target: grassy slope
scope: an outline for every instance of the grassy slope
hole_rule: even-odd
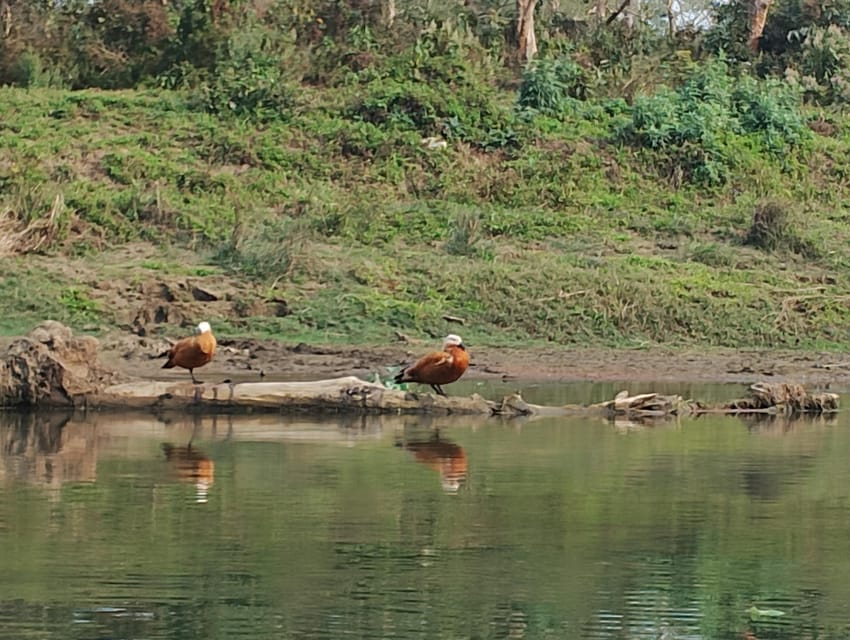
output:
[[[211,272],[234,265],[257,276],[263,288],[287,299],[295,315],[282,319],[252,318],[239,332],[281,334],[286,340],[307,339],[356,343],[390,337],[393,330],[438,336],[451,328],[442,314],[465,317],[466,340],[494,344],[543,342],[633,346],[657,343],[739,346],[841,346],[850,336],[850,257],[847,250],[849,122],[839,122],[833,136],[817,136],[812,151],[781,169],[743,148],[738,179],[714,193],[689,187],[673,188],[641,154],[609,145],[606,116],[536,121],[537,142],[518,151],[481,152],[457,143],[442,151],[426,151],[413,132],[387,131],[343,117],[339,95],[305,94],[298,114],[288,123],[259,128],[188,111],[181,96],[165,92],[58,92],[0,89],[0,206],[30,220],[45,216],[58,193],[65,199],[53,261],[24,258],[0,260],[0,333],[15,332],[46,316],[87,325],[113,323],[108,308],[90,302],[98,277],[80,280],[67,270],[53,269],[64,255],[80,259],[97,273],[99,251],[127,241],[146,240],[163,253],[127,267],[161,274],[194,267],[167,258],[174,246],[195,250],[198,267]],[[756,204],[769,196],[789,201],[800,237],[818,249],[816,257],[759,251],[741,244]],[[239,254],[226,251],[234,238],[239,240]]]

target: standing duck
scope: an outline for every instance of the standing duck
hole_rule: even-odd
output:
[[[216,352],[216,339],[212,333],[210,324],[204,320],[197,327],[198,335],[183,338],[173,345],[167,353],[168,359],[162,368],[169,369],[178,366],[189,370],[193,383],[198,384],[203,383],[194,377],[193,370],[210,362]]]
[[[460,336],[451,333],[443,339],[443,351],[432,352],[423,356],[412,365],[404,369],[396,375],[394,379],[395,383],[412,382],[430,385],[438,395],[446,396],[441,386],[454,382],[460,378],[467,369],[469,364],[469,356]]]

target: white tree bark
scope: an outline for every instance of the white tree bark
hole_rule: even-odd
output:
[[[538,50],[534,26],[534,11],[538,0],[517,0],[518,16],[517,28],[518,42],[518,48],[520,60],[527,63],[534,59]]]
[[[382,20],[385,27],[390,28],[392,27],[397,14],[397,12],[395,0],[386,0],[382,5]]]
[[[769,9],[774,0],[752,0],[750,11],[750,36],[749,45],[752,52],[757,53],[759,49],[759,45],[760,39],[763,33]]]

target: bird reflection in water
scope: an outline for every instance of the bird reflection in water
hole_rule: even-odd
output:
[[[208,491],[214,481],[214,462],[203,454],[203,452],[190,444],[186,446],[179,446],[164,442],[161,447],[167,461],[180,481],[194,484],[196,488],[196,501],[205,504],[208,500]]]
[[[396,445],[412,453],[415,460],[436,471],[440,474],[442,489],[448,493],[457,493],[462,485],[466,482],[468,465],[466,453],[462,447],[448,440],[440,438],[439,432],[435,431],[430,438],[420,440],[398,441]]]

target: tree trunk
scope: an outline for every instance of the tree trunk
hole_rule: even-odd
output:
[[[666,4],[668,25],[668,37],[672,41],[676,33],[676,24],[675,5],[674,0],[667,0]]]
[[[537,52],[537,46],[534,25],[534,11],[538,0],[517,0],[518,15],[517,32],[518,37],[519,57],[523,62],[530,62],[535,56]]]
[[[774,0],[752,0],[750,11],[750,35],[749,44],[750,50],[754,53],[758,53],[760,40],[764,30],[769,8]]]
[[[397,13],[395,0],[386,0],[382,5],[382,21],[384,26],[388,28],[392,27]]]
[[[6,39],[11,35],[13,25],[11,7],[8,1],[4,0],[0,6],[0,15],[2,15],[3,27],[3,35]]]

